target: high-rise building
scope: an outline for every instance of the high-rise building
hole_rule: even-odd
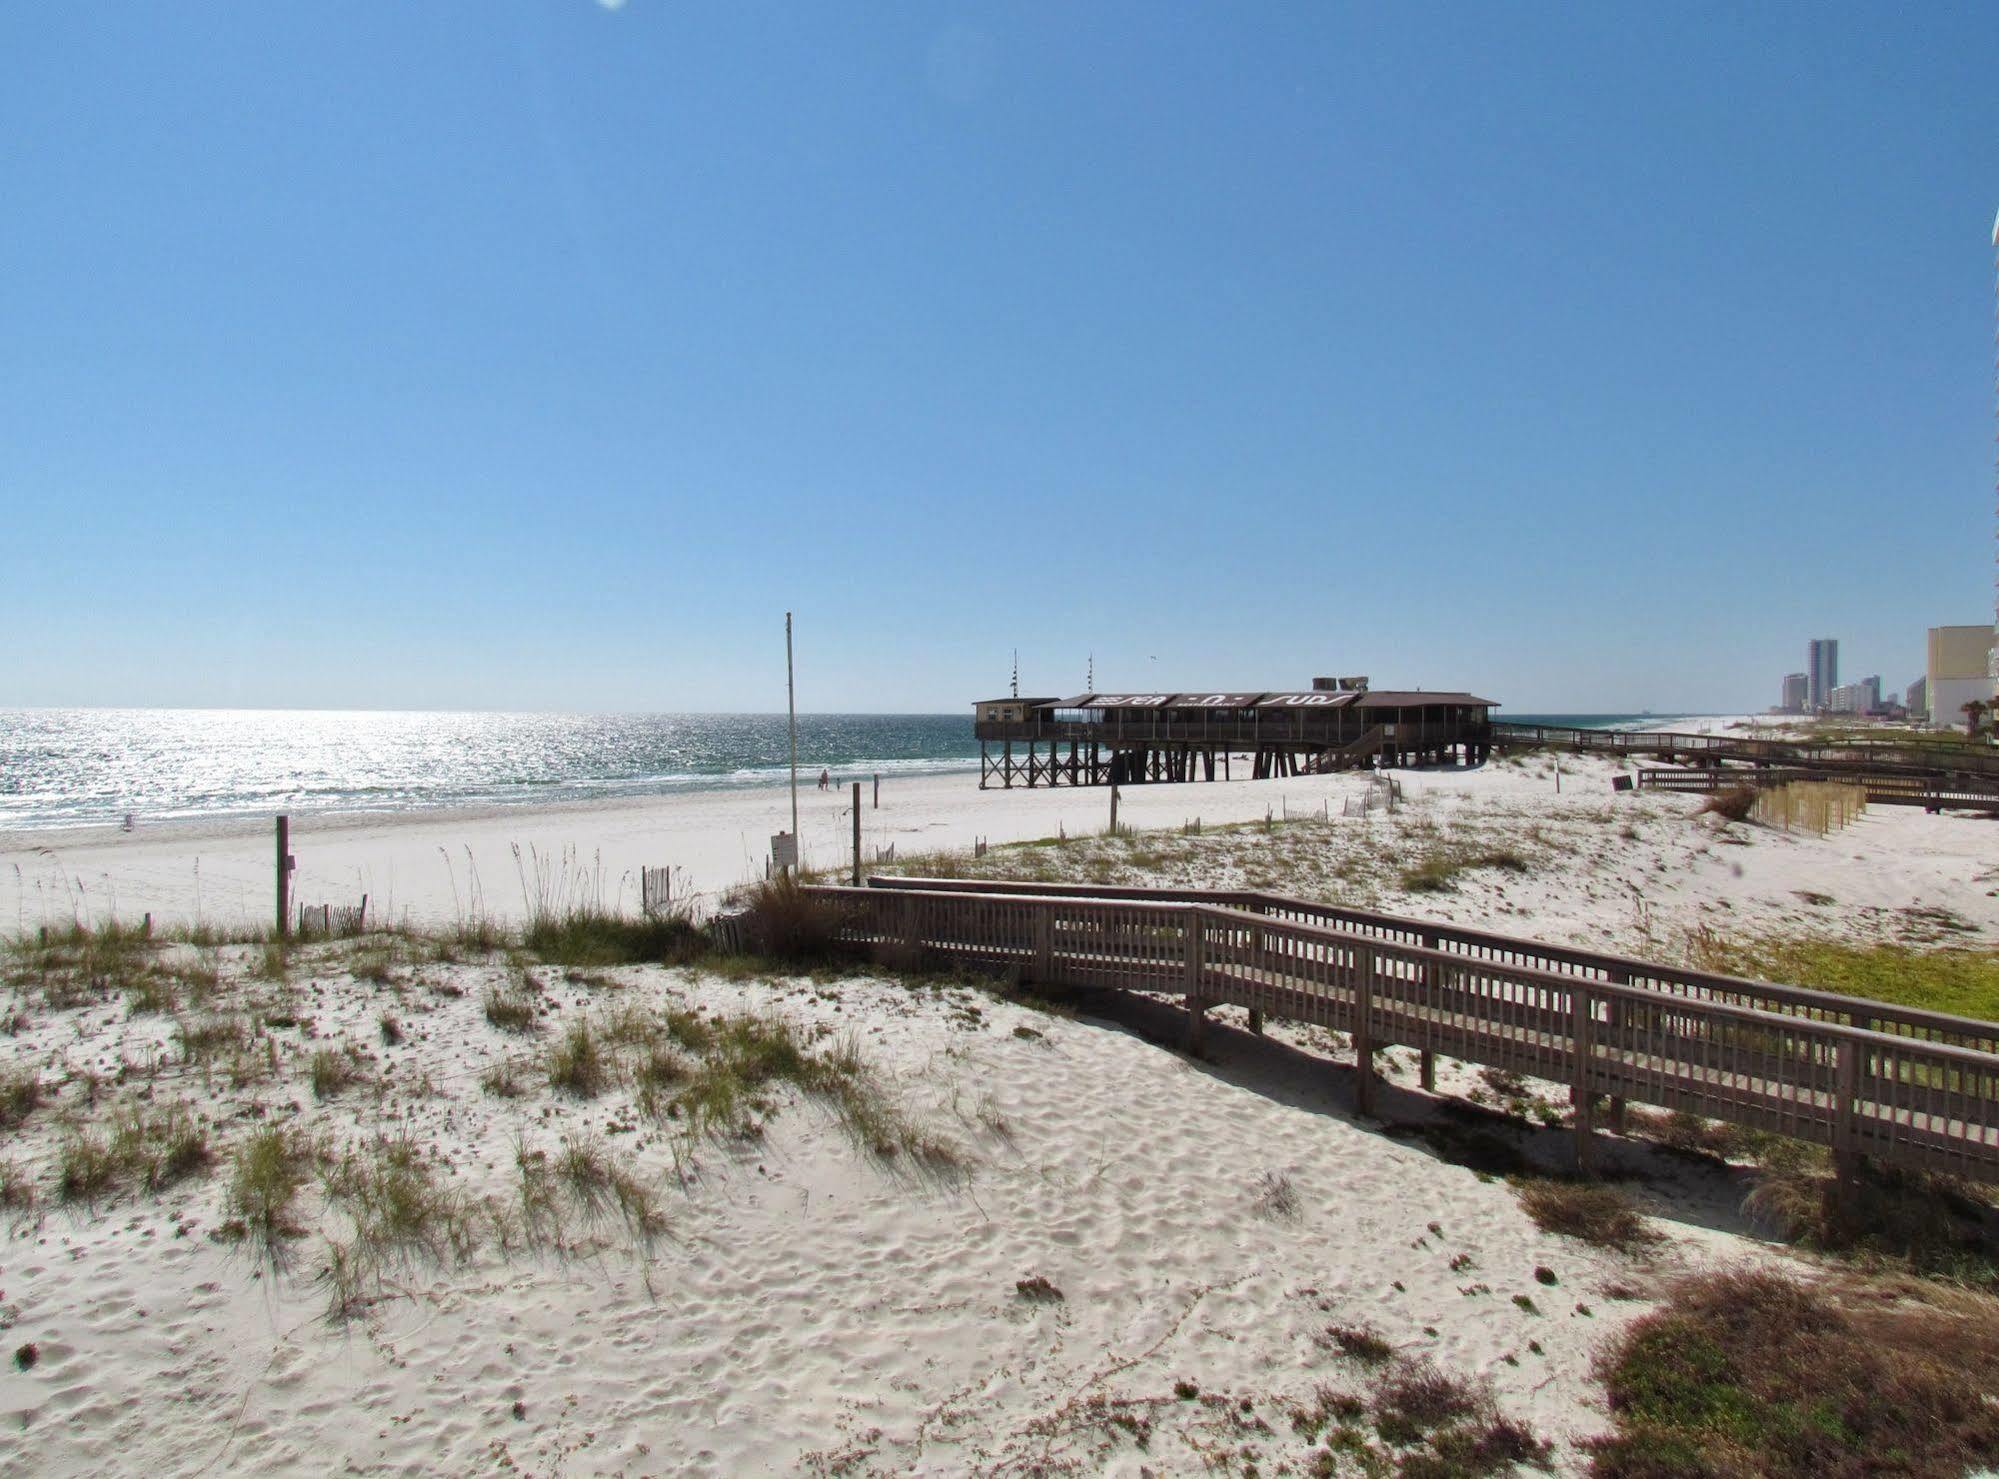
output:
[[[1837,686],[1830,691],[1825,707],[1832,713],[1862,715],[1877,712],[1881,707],[1880,679],[1877,675],[1848,684]]]
[[[1933,726],[1948,727],[1964,722],[1963,704],[1975,700],[1986,701],[1992,697],[1989,673],[1995,638],[1991,627],[1981,625],[1939,627],[1928,629],[1926,679],[1929,721]]]
[[[1786,674],[1782,681],[1780,710],[1785,713],[1801,713],[1805,711],[1809,696],[1809,677],[1804,673]]]
[[[1811,640],[1808,644],[1807,676],[1808,680],[1807,707],[1814,711],[1829,707],[1832,691],[1838,684],[1838,639],[1823,638]]]
[[[1905,697],[1906,705],[1911,720],[1925,720],[1928,714],[1927,677],[1920,677],[1908,686]]]

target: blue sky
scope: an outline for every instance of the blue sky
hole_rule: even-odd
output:
[[[948,711],[1004,687],[1015,646],[1027,690],[1077,691],[1092,651],[1101,686],[1297,686],[1321,671],[1486,693],[1516,711],[1761,708],[1816,634],[1841,637],[1846,676],[1915,677],[1926,625],[1986,619],[1993,605],[1993,210],[1999,206],[1999,7],[857,5],[471,0],[455,4],[6,6],[0,37],[0,703],[671,709],[781,708],[783,610],[797,608],[803,708]]]

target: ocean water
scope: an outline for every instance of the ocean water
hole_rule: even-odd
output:
[[[785,715],[579,715],[459,712],[107,709],[0,710],[0,829],[44,829],[119,823],[129,813],[142,821],[315,811],[395,811],[457,805],[535,803],[624,795],[781,784],[788,776],[788,735]],[[815,783],[821,767],[851,779],[977,769],[969,710],[956,715],[799,715],[800,777]]]
[[[786,716],[747,714],[578,715],[458,712],[112,709],[0,710],[0,829],[46,829],[119,823],[129,814],[142,821],[335,811],[395,811],[457,805],[522,803],[782,784],[788,775]],[[821,767],[847,778],[975,770],[978,758],[969,712],[948,715],[799,715],[800,776],[815,782]],[[1664,716],[1619,715],[1506,715],[1531,722],[1597,727],[1659,723]]]

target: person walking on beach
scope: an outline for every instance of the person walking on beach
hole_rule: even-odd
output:
[[[830,771],[826,769],[822,769],[818,784],[818,789],[823,792],[829,789],[830,785]]]

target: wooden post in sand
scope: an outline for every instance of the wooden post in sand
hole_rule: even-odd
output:
[[[1613,1054],[1622,1053],[1622,1031],[1624,1024],[1624,1004],[1621,998],[1611,997],[1607,1004],[1607,1015]],[[1609,1098],[1608,1117],[1610,1130],[1618,1134],[1625,1133],[1627,1125],[1626,1100],[1622,1095]],[[1608,978],[1613,984],[1630,985],[1629,971],[1611,971]]]
[[[1188,1017],[1185,1046],[1188,1054],[1197,1055],[1204,1049],[1207,1003],[1201,995],[1203,970],[1203,921],[1198,908],[1190,908],[1186,914],[1183,929],[1183,990]]]
[[[1837,1044],[1833,1141],[1836,1195],[1848,1195],[1854,1190],[1862,1167],[1858,1143],[1857,1104],[1861,1063],[1861,1044],[1848,1037]]]
[[[277,932],[280,938],[288,937],[290,929],[289,911],[290,889],[290,875],[295,866],[295,859],[289,851],[289,819],[287,815],[279,815],[276,819],[276,918]]]
[[[1438,984],[1432,962],[1426,959],[1419,967],[1420,998],[1427,1010],[1434,1007],[1436,988]],[[1436,1077],[1434,1052],[1426,1046],[1419,1052],[1419,1083],[1424,1092],[1435,1092]],[[1426,929],[1422,932],[1421,943],[1423,950],[1435,952],[1439,945],[1439,937],[1435,930]]]
[[[855,780],[852,784],[853,813],[852,818],[852,886],[859,887],[861,883],[861,822],[860,817],[861,783]]]
[[[1374,1111],[1375,1077],[1371,1026],[1373,979],[1377,963],[1371,950],[1356,951],[1355,991],[1352,1042],[1356,1060],[1356,1111],[1370,1117]]]
[[[1588,1173],[1592,1168],[1595,1097],[1590,1084],[1590,1066],[1593,1053],[1594,1024],[1590,996],[1586,986],[1578,984],[1571,988],[1572,1002],[1572,1046],[1573,1056],[1571,1098],[1577,1170]]]

